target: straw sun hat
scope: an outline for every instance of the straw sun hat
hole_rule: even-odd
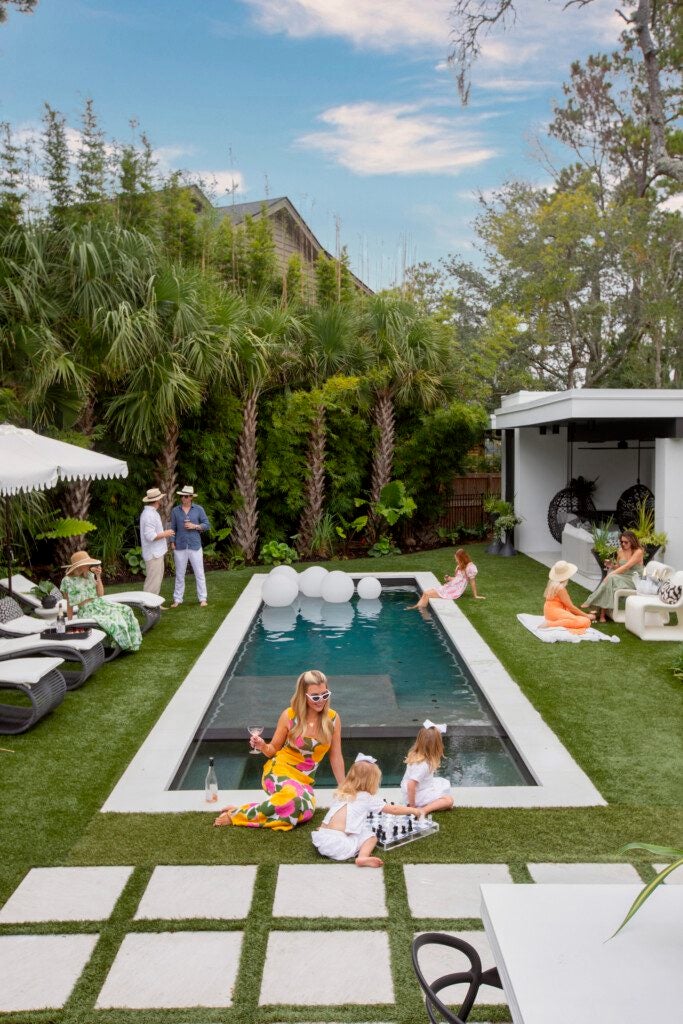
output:
[[[70,558],[70,564],[61,567],[66,570],[66,575],[70,574],[77,569],[88,566],[101,565],[101,561],[93,558],[85,551],[75,551]]]
[[[185,496],[196,497],[197,494],[191,485],[185,485],[180,491],[176,492],[180,497]]]
[[[158,488],[152,488],[147,490],[146,494],[141,501],[144,503],[153,503],[160,500],[165,497],[165,493],[160,491]]]
[[[574,564],[563,560],[560,560],[553,565],[549,572],[549,580],[553,582],[566,582],[578,571],[578,567]]]

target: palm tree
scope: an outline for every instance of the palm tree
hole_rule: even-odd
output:
[[[270,303],[261,296],[249,301],[247,328],[236,336],[232,347],[228,377],[232,387],[241,395],[243,406],[243,423],[238,441],[235,466],[235,483],[239,501],[235,516],[233,534],[247,561],[254,561],[258,539],[258,464],[257,445],[258,403],[263,392],[285,380],[289,371],[288,360],[280,358],[301,331],[301,322],[292,312]]]
[[[122,304],[135,305],[143,295],[154,253],[149,240],[133,232],[91,224],[54,229],[46,226],[20,229],[4,238],[0,255],[0,293],[7,301],[1,302],[0,329],[9,342],[11,369],[9,379],[24,402],[31,426],[73,430],[90,445],[102,410],[100,401],[108,382],[106,369],[107,339],[100,326],[107,312]],[[83,481],[66,485],[61,499],[65,515],[86,520],[90,503],[90,483]],[[57,555],[64,561],[81,542],[80,537],[59,541]]]
[[[297,368],[309,385],[313,414],[308,445],[304,508],[300,518],[297,545],[301,557],[313,557],[312,544],[315,532],[323,516],[325,493],[326,410],[346,384],[335,376],[349,370],[353,363],[353,354],[358,328],[358,317],[353,307],[346,303],[314,307],[308,315],[295,357]],[[356,379],[348,382],[351,387],[357,388]],[[326,384],[329,377],[335,378]]]
[[[155,264],[154,246],[146,236],[111,225],[93,223],[64,227],[59,233],[63,247],[63,258],[58,265],[57,284],[66,300],[61,331],[73,359],[83,370],[87,383],[75,428],[89,447],[102,417],[102,400],[111,382],[109,354],[110,335],[106,328],[108,315],[123,306],[134,307],[144,302],[147,285]],[[91,496],[90,481],[77,481],[66,485],[62,497],[62,509],[66,516],[83,520],[88,518]],[[65,562],[82,543],[82,537],[72,537],[57,542],[57,556]],[[131,366],[138,360],[133,354]]]
[[[378,502],[382,488],[391,480],[395,441],[395,404],[411,405],[424,409],[432,409],[447,397],[453,386],[451,375],[452,358],[449,334],[446,328],[432,318],[422,315],[412,303],[391,297],[374,296],[366,304],[363,321],[363,334],[371,361],[368,379],[374,394],[373,420],[379,436],[373,457],[371,481],[371,502]]]
[[[221,304],[204,277],[195,270],[165,264],[148,281],[147,300],[142,308],[133,309],[123,306],[107,315],[107,327],[111,342],[106,368],[119,384],[120,392],[109,403],[107,418],[117,427],[123,440],[137,450],[157,449],[156,476],[159,487],[166,495],[164,510],[168,514],[177,485],[180,421],[184,413],[198,410],[210,383],[224,373],[228,358],[227,347],[230,342],[228,303]],[[233,309],[237,320],[239,300],[235,300]]]

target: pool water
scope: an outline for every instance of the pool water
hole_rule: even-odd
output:
[[[405,610],[417,597],[416,587],[383,587],[381,598],[373,601],[357,599],[340,605],[302,596],[287,608],[261,608],[221,684],[171,788],[202,789],[209,756],[214,756],[220,789],[259,788],[263,758],[249,756],[247,725],[261,725],[270,737],[280,711],[288,706],[298,674],[309,667],[326,673],[332,693],[331,703],[342,719],[344,755],[348,764],[359,749],[378,757],[386,785],[397,785],[403,773],[403,758],[424,718],[448,724],[447,754],[440,774],[448,774],[455,786],[525,785],[532,781],[519,761],[468,670],[432,613]],[[318,773],[318,785],[333,784],[327,758]]]

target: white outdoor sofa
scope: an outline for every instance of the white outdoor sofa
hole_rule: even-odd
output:
[[[141,632],[145,633],[159,622],[161,614],[161,610],[164,600],[161,596],[141,591],[129,591],[105,595],[104,599],[112,603],[119,603],[126,604],[143,619],[140,623]],[[12,596],[19,601],[33,610],[41,607],[41,601],[32,591],[36,584],[21,574],[12,575]],[[0,586],[8,592],[9,584],[8,578],[0,579]]]
[[[683,641],[683,595],[676,604],[667,604],[661,601],[658,595],[641,595],[630,591],[626,599],[624,620],[626,629],[644,640],[663,641]],[[683,586],[683,571],[678,571],[673,573],[669,581],[674,584]]]
[[[66,683],[63,675],[59,670],[63,660],[59,657],[41,658],[25,658],[8,661],[0,661],[0,696],[2,691],[17,691],[28,697],[29,705],[5,704],[0,700],[0,735],[15,735],[25,732],[62,702],[66,691]]]
[[[625,588],[615,591],[614,597],[613,608],[610,614],[613,622],[625,623],[625,603],[627,598],[636,594],[632,588]],[[651,580],[655,578],[670,581],[675,572],[674,567],[658,561],[652,560],[645,567],[643,577],[646,580]],[[641,596],[652,596],[650,595],[638,595]]]

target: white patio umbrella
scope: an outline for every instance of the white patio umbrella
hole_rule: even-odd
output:
[[[64,442],[40,435],[31,430],[16,427],[8,423],[0,425],[0,494],[7,504],[11,496],[20,492],[29,492],[54,487],[61,481],[104,479],[128,476],[127,462]],[[6,546],[9,586],[11,594],[11,547],[9,535],[9,514],[6,503]]]

